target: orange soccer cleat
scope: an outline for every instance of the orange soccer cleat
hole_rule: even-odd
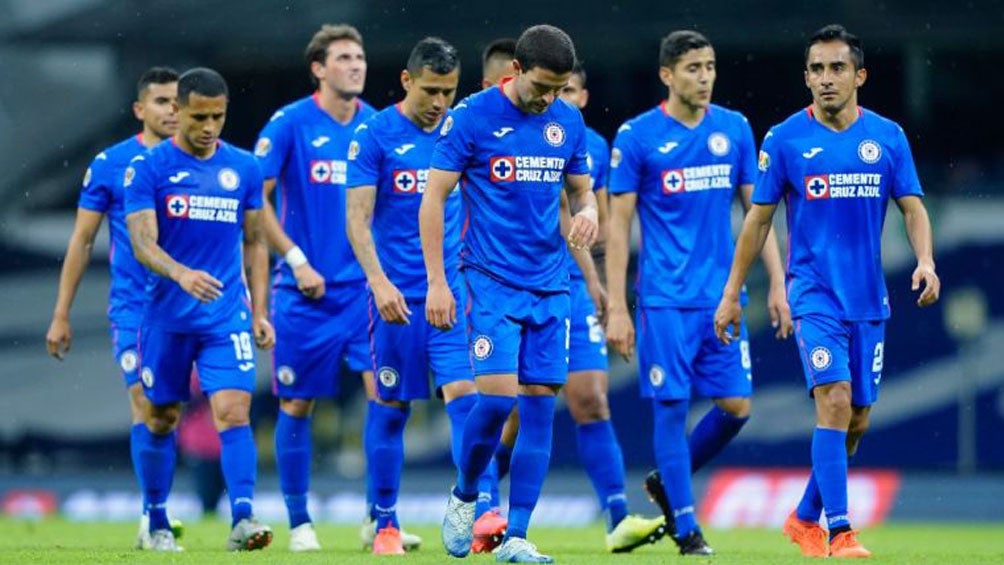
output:
[[[401,532],[392,526],[388,526],[378,531],[373,541],[373,548],[372,553],[375,555],[404,555],[405,551],[403,547]]]
[[[805,521],[798,518],[796,512],[792,512],[786,520],[783,526],[783,532],[791,541],[799,546],[803,556],[826,558],[830,553],[827,541],[827,532],[816,522]]]
[[[863,546],[856,538],[857,530],[851,530],[837,534],[830,543],[830,556],[836,558],[869,558],[873,554]]]
[[[482,515],[475,523],[473,530],[474,538],[471,547],[472,553],[490,553],[502,543],[507,527],[507,520],[496,510],[491,510]]]

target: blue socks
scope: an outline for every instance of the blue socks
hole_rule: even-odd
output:
[[[446,412],[450,421],[451,429],[451,455],[455,466],[459,466],[462,447],[464,429],[466,421],[478,398],[478,394],[470,394],[455,398],[445,405]]]
[[[488,466],[498,444],[502,427],[516,401],[515,397],[480,394],[469,414],[463,430],[463,437],[457,483],[454,493],[457,497],[466,502],[473,502],[477,499],[479,478]]]
[[[608,517],[607,531],[609,532],[628,515],[625,491],[625,472],[622,452],[610,419],[576,425],[576,434],[579,457],[592,483],[601,505]]]
[[[219,433],[222,445],[221,460],[221,466],[231,505],[232,517],[232,526],[242,519],[251,517],[252,511],[253,492],[256,479],[257,454],[251,427],[246,425],[228,429]]]
[[[557,397],[547,395],[535,396],[519,395],[518,400],[518,408],[520,416],[520,428],[512,458],[512,465],[509,515],[506,538],[514,537],[525,538],[532,512],[538,500],[544,479],[547,473],[552,449],[554,409]]]
[[[276,463],[279,476],[280,485],[288,511],[290,528],[294,528],[304,523],[312,522],[307,507],[308,493],[311,470],[312,450],[311,427],[312,421],[310,417],[293,417],[280,409],[274,434]]]
[[[170,528],[166,510],[166,501],[172,486],[176,460],[176,431],[161,435],[152,433],[145,424],[139,424],[132,429],[131,438],[135,444],[131,447],[137,456],[138,463],[137,470],[141,477],[140,483],[144,490],[144,511],[150,516],[149,532]]]
[[[365,418],[362,441],[363,445],[363,452],[367,459],[366,464],[367,468],[366,487],[366,500],[367,514],[372,521],[376,519],[373,507],[374,493],[374,486],[372,476],[372,471],[373,463],[368,456],[370,449],[369,442],[374,438],[374,433],[372,429],[372,421],[369,416],[376,402],[370,398],[367,402],[367,414]]]
[[[823,510],[823,506],[822,499],[814,473],[810,472],[809,480],[802,498],[799,503],[796,510],[796,514],[799,519],[809,522],[818,522]]]
[[[654,405],[654,448],[657,465],[662,476],[664,488],[672,506],[675,518],[678,539],[682,539],[698,528],[696,521],[691,482],[691,457],[686,432],[686,424],[689,402],[685,400],[673,401],[663,401],[655,400]]]
[[[691,469],[695,472],[701,468],[724,448],[739,432],[749,419],[750,417],[738,418],[714,405],[695,427],[690,436],[691,464]]]
[[[819,489],[826,513],[828,526],[831,532],[837,528],[845,528],[849,526],[847,511],[847,479],[848,459],[846,445],[847,431],[816,427],[812,439],[812,449],[813,476]]]
[[[143,485],[143,475],[141,471],[141,448],[143,440],[143,431],[147,429],[145,423],[134,423],[130,430],[130,451],[132,466],[143,498],[142,503],[143,512],[146,513],[146,504],[145,489]]]
[[[368,412],[368,430],[372,435],[367,444],[367,458],[370,463],[369,469],[373,487],[372,511],[377,523],[377,530],[390,526],[400,528],[396,514],[396,506],[400,484],[404,455],[403,439],[405,426],[410,412],[410,407],[400,408],[373,402]]]
[[[498,480],[502,480],[509,473],[511,461],[513,454],[513,448],[505,444],[500,442],[495,452],[494,457],[497,464],[497,472]],[[499,487],[496,482],[495,488]]]

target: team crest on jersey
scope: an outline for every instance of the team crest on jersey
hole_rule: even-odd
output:
[[[686,191],[685,190],[685,182],[683,172],[681,169],[674,169],[670,170],[662,171],[662,190],[664,194],[672,194]]]
[[[395,193],[416,194],[424,193],[425,186],[427,181],[428,169],[422,169],[420,170],[396,170],[393,174],[393,189]]]
[[[472,352],[476,360],[485,360],[493,353],[493,343],[490,338],[484,335],[479,335],[474,341],[472,347]]]
[[[188,196],[184,195],[169,195],[166,199],[166,209],[167,217],[172,218],[182,218],[186,217],[189,209],[189,205]]]
[[[556,122],[549,122],[544,129],[544,138],[547,143],[554,147],[559,147],[564,144],[566,136],[564,128]]]
[[[237,172],[231,168],[222,168],[218,174],[218,181],[220,185],[224,190],[231,191],[236,190],[240,183],[240,178]]]
[[[771,163],[770,154],[763,150],[760,149],[758,157],[758,169],[762,172],[766,172],[769,168]]]
[[[506,156],[508,157],[494,157],[490,159],[490,178],[491,182],[508,182],[514,180],[516,168],[515,165],[515,158]]]
[[[660,387],[665,381],[665,370],[660,366],[655,364],[650,367],[648,377],[650,382],[653,387]]]
[[[811,350],[810,355],[810,361],[812,365],[816,370],[821,371],[825,370],[831,366],[832,362],[832,355],[829,349],[822,346],[818,346]]]
[[[153,371],[148,367],[144,367],[141,372],[141,380],[143,384],[146,388],[152,388],[155,379]]]
[[[860,159],[867,164],[873,164],[879,161],[881,157],[881,146],[876,142],[870,139],[862,141],[859,145],[857,151]]]
[[[352,161],[356,160],[357,157],[360,151],[360,145],[356,140],[352,140],[348,148],[348,160]]]
[[[135,177],[135,171],[134,167],[130,166],[126,168],[124,173],[123,186],[127,188],[130,187]]]
[[[444,121],[440,131],[440,135],[443,136],[447,135],[452,128],[453,124],[453,116],[447,116]]]
[[[272,146],[271,139],[264,137],[258,140],[255,146],[254,154],[258,157],[266,157],[270,153]]]
[[[132,350],[128,350],[123,352],[119,360],[120,367],[124,372],[129,373],[135,371],[138,363],[138,357],[136,351]]]
[[[612,169],[616,169],[622,161],[622,153],[620,149],[616,147],[612,149],[611,155],[610,166]]]
[[[828,198],[830,194],[829,179],[828,175],[812,175],[804,177],[805,195],[807,200],[823,199]]]
[[[291,367],[284,365],[277,367],[276,374],[276,379],[282,384],[286,386],[291,386],[296,380],[296,376],[295,372]]]
[[[385,366],[378,369],[377,376],[379,381],[384,387],[391,388],[395,387],[399,382],[399,373],[392,367]]]
[[[83,187],[87,187],[89,185],[92,178],[92,170],[89,166],[85,172],[85,174],[82,181],[82,185]]]
[[[720,132],[715,132],[710,135],[707,142],[708,147],[711,153],[717,156],[723,156],[727,155],[730,149],[730,140],[726,135]]]

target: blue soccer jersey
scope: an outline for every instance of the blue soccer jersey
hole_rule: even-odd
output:
[[[756,161],[755,147],[749,122],[740,113],[715,105],[710,106],[700,124],[693,128],[687,127],[668,114],[663,104],[625,123],[616,136],[611,158],[610,194],[637,193],[637,206],[642,229],[642,242],[636,286],[640,302],[644,307],[714,308],[718,303],[729,272],[734,251],[731,209],[737,187],[754,183]]]
[[[111,278],[108,315],[113,325],[123,328],[135,328],[139,325],[145,300],[144,287],[147,275],[146,269],[134,257],[125,220],[124,196],[122,182],[125,169],[134,157],[145,152],[147,148],[142,144],[142,134],[138,134],[110,147],[96,156],[85,173],[78,203],[80,208],[108,215],[110,246],[109,258]]]
[[[377,190],[372,222],[373,237],[380,262],[387,276],[408,300],[424,300],[427,292],[427,279],[420,241],[418,214],[427,179],[429,163],[439,134],[438,130],[427,132],[418,127],[402,113],[398,104],[378,113],[357,129],[349,156],[348,187],[375,186]],[[460,234],[462,223],[460,193],[455,190],[447,199],[445,214],[444,249],[443,254],[448,283],[454,289],[459,283]]]
[[[847,321],[881,320],[889,317],[890,310],[881,261],[881,236],[889,198],[923,195],[907,138],[899,125],[868,110],[859,110],[859,117],[847,130],[836,132],[819,123],[809,108],[795,114],[768,132],[759,156],[759,175],[753,197],[753,203],[771,205],[785,199],[789,234],[788,300],[795,318],[811,314],[823,314]]]
[[[365,276],[354,255],[346,235],[346,201],[344,192],[347,178],[347,154],[354,130],[376,112],[361,100],[353,119],[343,126],[321,108],[316,93],[277,110],[263,129],[255,146],[255,155],[259,158],[264,178],[277,180],[276,210],[279,221],[287,235],[302,249],[313,267],[331,284],[364,282]],[[280,258],[276,265],[276,285],[296,289],[296,281],[288,265]]]
[[[596,191],[607,187],[609,176],[609,162],[610,148],[603,136],[591,128],[587,128],[587,162],[589,167],[592,189]],[[583,279],[583,274],[572,256],[568,255],[570,277],[576,279]]]
[[[586,131],[580,111],[558,99],[541,115],[522,112],[506,96],[501,85],[472,95],[459,104],[452,115],[445,120],[429,167],[463,173],[461,183],[467,215],[467,229],[464,236],[462,258],[464,268],[472,268],[513,287],[537,292],[568,291],[568,276],[565,239],[561,236],[559,221],[560,195],[566,174],[588,174]]]
[[[158,229],[158,245],[175,260],[189,268],[206,271],[223,283],[222,296],[207,304],[201,303],[170,279],[151,273],[147,285],[148,302],[145,309],[143,324],[175,332],[221,332],[250,329],[249,297],[243,274],[242,251],[244,212],[262,207],[262,176],[257,162],[250,153],[221,141],[213,155],[207,159],[200,159],[180,149],[172,139],[157,145],[145,154],[135,158],[125,173],[125,214],[148,209],[156,210]]]

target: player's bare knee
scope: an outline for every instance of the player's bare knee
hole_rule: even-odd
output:
[[[735,418],[748,418],[751,413],[751,399],[747,397],[730,397],[726,398],[720,398],[714,399],[715,404],[723,411]]]
[[[477,389],[473,381],[465,380],[460,380],[449,383],[443,386],[441,390],[444,402],[448,403],[458,398],[477,393]]]
[[[301,418],[309,417],[312,413],[314,405],[314,400],[310,399],[288,398],[286,399],[280,399],[280,408],[283,412],[292,417]]]
[[[130,404],[130,411],[133,424],[146,422],[151,405],[143,390],[142,384],[136,383],[128,389]]]
[[[146,412],[145,423],[150,432],[157,435],[162,435],[167,434],[174,430],[180,421],[181,413],[181,405],[178,403],[158,406],[152,404]]]
[[[566,397],[572,417],[577,424],[584,424],[599,421],[608,420],[610,417],[607,394],[593,391],[589,394],[567,394],[570,390],[566,391]]]
[[[214,393],[210,398],[210,402],[214,423],[218,431],[224,431],[228,429],[250,425],[250,408],[251,394],[246,392],[235,390],[224,390]]]
[[[374,401],[378,404],[399,409],[404,409],[408,407],[409,403],[405,401],[393,400],[387,400],[380,398],[378,394]]]
[[[848,429],[852,418],[851,395],[850,385],[846,381],[819,386],[814,389],[814,394],[817,411],[817,416],[820,424],[826,427],[836,429]]]
[[[528,384],[526,385],[519,385],[518,389],[519,395],[530,396],[556,396],[561,389],[561,385],[539,384]]]

